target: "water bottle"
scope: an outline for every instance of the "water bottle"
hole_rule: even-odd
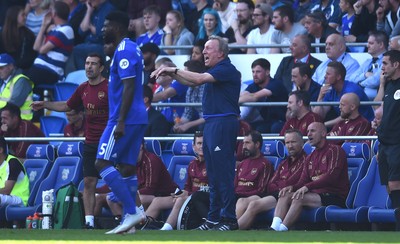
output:
[[[35,213],[32,219],[31,223],[32,229],[38,229],[39,220],[39,216],[38,213]]]
[[[27,229],[31,229],[32,227],[32,216],[28,216],[26,219],[26,227]]]
[[[54,196],[53,194],[54,190],[52,188],[51,190],[45,191],[43,191],[42,196],[42,212],[43,216],[42,225],[42,229],[52,229],[52,216],[54,200]]]

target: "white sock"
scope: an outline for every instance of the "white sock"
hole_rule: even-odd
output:
[[[173,228],[169,223],[165,223],[161,229],[160,230],[168,231],[173,230]]]
[[[89,226],[94,227],[94,216],[92,215],[86,215],[85,218],[85,224],[86,222]]]
[[[288,228],[282,223],[283,224],[280,224],[278,232],[279,231],[288,231]]]
[[[274,217],[272,222],[271,224],[271,228],[277,231],[278,231],[281,224],[282,223],[282,219],[279,217]]]

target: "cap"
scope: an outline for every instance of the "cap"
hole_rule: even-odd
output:
[[[14,64],[15,62],[13,58],[8,54],[6,53],[2,53],[4,54],[0,54],[0,67],[6,66],[6,65],[10,64]]]
[[[157,55],[157,57],[160,53],[160,50],[158,46],[158,45],[149,42],[149,43],[144,44],[140,49],[141,49],[142,53],[144,53],[149,52]]]
[[[271,5],[266,3],[261,3],[256,5],[256,8],[258,8],[265,14],[267,14],[272,20],[273,12]]]

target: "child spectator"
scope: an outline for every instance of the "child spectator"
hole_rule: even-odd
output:
[[[146,7],[143,11],[143,19],[146,32],[138,37],[135,42],[140,46],[144,46],[143,45],[149,42],[153,43],[160,46],[164,33],[159,27],[159,25],[161,18],[160,14],[160,10],[158,6],[152,5],[153,6]]]

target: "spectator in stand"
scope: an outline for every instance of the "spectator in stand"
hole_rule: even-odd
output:
[[[342,18],[341,25],[337,27],[337,29],[344,37],[346,41],[347,43],[347,41],[346,37],[352,34],[352,27],[355,17],[355,11],[354,7],[355,3],[359,1],[360,0],[340,0],[339,5],[340,9],[343,14],[341,18]],[[365,46],[360,46],[362,47],[348,47],[349,51],[352,52],[364,52]]]
[[[147,43],[153,43],[157,45],[160,45],[164,34],[163,30],[160,29],[159,26],[161,18],[160,9],[157,5],[152,5],[147,7],[143,10],[143,19],[146,32],[138,37],[137,36],[136,42],[140,47]]]
[[[87,9],[86,11],[86,6],[85,1],[79,0],[61,0],[64,2],[68,5],[70,14],[69,15],[68,20],[68,24],[73,28],[74,32],[74,44],[75,46],[83,42],[84,42],[84,37],[79,34],[79,28],[82,21],[85,16]]]
[[[299,179],[303,168],[303,166],[306,162],[305,160],[307,156],[303,149],[303,136],[301,132],[295,129],[289,129],[284,134],[286,147],[288,152],[288,157],[280,163],[277,169],[268,184],[267,189],[267,195],[262,197],[256,196],[249,197],[245,206],[241,212],[237,212],[239,229],[244,230],[249,229],[252,225],[258,213],[267,211],[274,208],[278,200],[278,194],[281,189],[287,186],[295,184]]]
[[[336,145],[328,143],[326,139],[327,132],[325,126],[321,123],[315,122],[309,125],[307,134],[309,139],[309,143],[316,148],[304,161],[308,163],[307,167],[304,166],[299,180],[290,185],[285,187],[280,190],[278,195],[279,199],[276,205],[274,216],[271,226],[274,231],[287,231],[297,221],[304,206],[314,208],[322,206],[335,205],[345,208],[345,200],[349,191],[349,184],[348,169],[346,155],[343,149]]]
[[[36,125],[29,121],[25,120],[21,118],[21,112],[18,106],[11,103],[7,103],[7,105],[1,109],[1,128],[0,135],[6,137],[44,137],[43,133]],[[25,159],[26,155],[27,148],[32,144],[44,143],[37,141],[20,141],[16,142],[9,142],[9,152],[20,159]]]
[[[0,91],[0,108],[4,107],[9,102],[19,107],[21,111],[21,115],[22,119],[27,120],[32,120],[33,114],[30,105],[32,101],[33,91],[33,83],[29,78],[22,74],[16,68],[14,59],[9,55],[5,53],[0,54],[0,78],[1,82]]]
[[[335,124],[331,131],[329,132],[328,136],[363,136],[368,135],[371,128],[370,122],[363,117],[359,112],[360,101],[356,93],[345,93],[340,99],[340,103],[339,107],[340,111],[340,116],[342,120]],[[346,142],[360,142],[360,140],[333,140],[332,144],[333,143],[340,145]]]
[[[292,77],[292,81],[297,90],[302,91],[304,91],[308,93],[310,98],[310,101],[317,101],[320,91],[321,85],[317,83],[311,79],[312,73],[311,69],[308,64],[301,63],[297,63],[293,65],[292,73],[291,71]]]
[[[186,93],[188,87],[178,82],[168,75],[164,75],[158,77],[156,81],[159,86],[154,93],[153,102],[166,103],[185,103]],[[174,124],[175,116],[175,112],[181,118],[184,111],[184,107],[179,107],[160,107],[161,112],[165,117],[169,123]],[[164,67],[176,67],[175,63],[169,62],[160,63],[157,60],[156,65],[156,69]]]
[[[67,101],[49,102],[51,101],[36,101],[32,103],[32,109],[37,110],[45,108],[52,110],[62,112],[67,112],[73,110],[78,111],[84,107],[85,113],[84,119],[85,139],[83,149],[83,170],[84,184],[83,199],[85,211],[85,220],[86,228],[94,228],[95,190],[99,174],[95,166],[96,156],[100,138],[107,124],[109,108],[108,99],[108,79],[104,78],[101,74],[104,68],[104,61],[100,54],[93,53],[87,57],[85,67],[86,74],[88,81],[82,83],[75,91]]]
[[[281,61],[275,74],[274,78],[282,81],[288,93],[296,89],[292,81],[292,77],[291,75],[293,67],[296,63],[303,63],[307,64],[310,69],[312,73],[310,78],[314,72],[321,62],[321,61],[317,59],[310,54],[311,43],[307,35],[302,35],[298,35],[294,37],[290,46],[291,56],[284,57]]]
[[[222,33],[225,33],[229,27],[231,27],[237,16],[235,12],[236,7],[236,3],[232,2],[229,0],[214,0],[213,9],[214,9],[219,12],[218,13],[221,20],[221,25],[222,23],[221,29]]]
[[[0,29],[3,25],[5,20],[7,10],[11,7],[14,6],[19,6],[23,7],[26,6],[26,0],[16,0],[12,1],[0,1]]]
[[[234,44],[241,45],[245,45],[247,42],[247,37],[250,32],[253,28],[252,15],[255,7],[252,0],[240,0],[236,2],[236,7],[235,11],[237,16],[237,18],[232,22],[231,27],[229,27],[226,33],[232,32],[235,39]],[[238,54],[242,54],[246,53],[246,49],[230,49],[230,53]]]
[[[346,52],[346,47],[344,37],[339,34],[332,34],[328,36],[326,42],[326,46],[325,51],[328,59],[320,64],[317,68],[312,78],[315,81],[321,85],[325,82],[325,75],[327,68],[328,64],[334,61],[340,62],[344,65],[346,72],[346,77],[342,79],[349,80],[351,75],[359,68],[359,63]]]
[[[177,133],[190,133],[194,131],[202,129],[202,126],[204,123],[202,107],[185,107],[179,123],[175,124],[172,130]],[[201,103],[202,101],[204,90],[205,84],[193,87],[189,87],[186,92],[186,103]],[[206,71],[204,64],[198,61],[193,60],[189,60],[184,63],[185,69],[193,72],[202,73]]]
[[[388,45],[388,38],[385,32],[381,31],[371,31],[368,40],[367,46],[368,52],[373,58],[366,59],[362,64],[351,76],[349,80],[350,81],[355,83],[362,87],[370,100],[374,99],[377,93],[377,90],[379,86],[383,54],[387,51]]]
[[[276,31],[271,21],[273,14],[272,7],[268,4],[263,3],[256,5],[252,15],[253,24],[256,28],[250,31],[247,37],[247,45],[251,45],[272,44],[272,34]],[[248,54],[268,54],[271,52],[271,48],[248,48],[247,51]]]
[[[204,58],[203,51],[205,43],[205,41],[203,40],[199,40],[195,42],[193,46],[191,56],[191,60],[200,61],[198,62],[204,63]]]
[[[323,12],[321,11],[315,11],[317,12],[313,12],[306,14],[304,21],[304,26],[308,33],[308,36],[312,44],[313,43],[322,44],[326,42],[328,36],[334,33],[338,33],[334,28],[328,25],[327,21]],[[321,53],[325,52],[325,48],[323,47],[315,47],[310,50],[310,51],[316,53]]]
[[[256,197],[260,198],[267,193],[267,186],[274,172],[274,167],[264,156],[261,152],[263,141],[262,135],[257,131],[252,131],[244,136],[243,143],[244,154],[248,157],[237,165],[235,179],[235,193],[238,199],[236,205],[236,215],[241,216],[247,208],[249,202]]]
[[[1,166],[0,191],[0,207],[5,208],[6,206],[13,205],[22,207],[26,206],[30,194],[29,191],[29,180],[27,172],[22,163],[19,159],[9,153],[8,148],[7,142],[5,141],[4,137],[0,137],[0,158]]]
[[[115,9],[113,5],[107,0],[86,0],[86,12],[84,17],[79,27],[79,36],[84,39],[83,43],[76,45],[73,49],[72,57],[74,66],[76,70],[80,70],[85,68],[85,61],[88,54],[93,53],[97,53],[104,54],[103,49],[103,41],[102,30],[104,22],[106,15]]]
[[[35,84],[34,93],[41,94],[40,84],[54,84],[63,78],[65,64],[72,51],[74,39],[73,29],[67,25],[66,26],[69,14],[69,9],[66,3],[57,1],[43,20],[41,28],[36,38],[34,45],[34,50],[38,51],[39,55],[35,60],[33,66],[25,73]],[[50,25],[54,25],[55,28],[49,29]]]
[[[396,0],[380,0],[378,9],[376,11],[377,22],[376,23],[376,29],[378,30],[385,31],[388,36],[392,37],[400,34],[400,25],[398,21],[400,15],[399,11],[400,7],[400,2]],[[386,12],[388,14],[385,16]]]
[[[213,9],[205,9],[201,18],[199,21],[199,29],[198,33],[196,37],[196,41],[201,40],[207,41],[209,36],[214,35],[222,37],[226,37],[225,36],[222,31],[222,25],[221,20],[217,12]]]
[[[304,26],[304,19],[306,14],[310,12],[310,11],[313,6],[313,1],[311,0],[295,0],[292,6],[295,12],[295,17],[294,21],[302,23]]]
[[[339,7],[339,1],[337,0],[317,0],[311,8],[310,12],[318,11],[322,11],[324,14],[327,21],[329,25],[335,29],[340,25],[341,17],[342,13]]]
[[[350,35],[345,36],[346,43],[357,42],[366,42],[369,36],[369,32],[376,29],[377,17],[376,12],[379,6],[378,0],[358,0],[353,6],[355,11],[355,15],[353,23],[351,27]]]
[[[369,101],[367,96],[361,87],[356,84],[343,79],[346,75],[346,69],[342,63],[336,61],[332,61],[332,62],[328,64],[325,77],[325,84],[321,88],[320,93],[318,98],[318,102],[322,101],[326,102],[331,101],[335,101],[339,102],[342,96],[347,93],[354,93],[358,95],[360,101]],[[327,127],[332,127],[343,119],[340,118],[340,110],[338,106],[332,106],[334,107],[323,105],[325,106],[314,106],[313,111],[321,116],[324,120]],[[365,106],[361,106],[360,113],[369,121],[373,121],[373,110],[371,106],[367,105]],[[325,115],[333,108],[334,111],[333,120],[328,120],[332,118],[330,118]]]
[[[132,0],[128,0],[128,5],[127,12],[129,16],[130,20],[129,28],[129,32],[134,33],[134,34],[136,38],[146,32],[146,31],[143,18],[143,11],[146,7],[151,6],[159,6],[160,11],[160,15],[161,17],[165,17],[167,12],[172,9],[172,1],[170,0],[148,0],[144,1]],[[162,21],[164,19],[161,19],[161,23]]]
[[[199,29],[199,21],[203,14],[203,11],[208,8],[212,8],[212,4],[210,4],[208,0],[191,0],[191,1],[195,7],[188,15],[185,19],[185,26],[196,36],[197,36]]]
[[[306,30],[301,23],[294,23],[294,10],[289,6],[284,5],[279,7],[274,10],[273,15],[272,22],[276,30],[273,34],[271,40],[271,44],[284,44],[290,46],[294,37],[299,34],[305,34]],[[270,53],[290,53],[290,48],[286,47],[281,48],[272,48]]]
[[[51,0],[29,0],[31,1],[27,1],[27,3],[25,7],[26,21],[26,26],[37,36],[41,28],[43,20],[45,16],[49,11]]]
[[[15,66],[24,70],[29,69],[37,55],[37,53],[33,50],[33,46],[35,41],[35,36],[33,32],[25,26],[26,19],[26,15],[22,6],[12,6],[7,10],[5,22],[3,28],[1,29],[0,44],[0,53],[4,53],[6,52],[14,58],[15,62]]]
[[[208,181],[205,161],[202,148],[203,142],[203,132],[196,132],[194,135],[194,139],[192,147],[196,155],[196,159],[192,160],[189,164],[187,171],[187,179],[184,188],[180,194],[171,194],[171,196],[157,197],[154,199],[146,212],[146,214],[155,218],[159,215],[162,210],[167,210],[173,208],[161,230],[172,230],[176,227],[177,223],[178,216],[182,206],[186,199],[193,193],[199,191],[208,191]]]
[[[158,46],[156,44],[152,43],[147,43],[140,47],[140,48],[142,52],[144,61],[144,67],[143,71],[144,75],[144,79],[143,84],[146,85],[150,86],[155,91],[155,87],[156,81],[154,77],[150,77],[150,75],[155,69],[155,62],[157,58],[160,54],[160,50]]]
[[[83,107],[82,109],[72,110],[65,112],[66,114],[67,119],[68,123],[65,127],[64,130],[64,136],[67,137],[84,137],[85,135],[85,124]]]
[[[389,50],[400,50],[400,35],[396,35],[398,36],[394,36],[390,38],[389,45]]]
[[[261,58],[254,61],[251,66],[253,75],[253,83],[248,86],[245,91],[240,94],[239,103],[248,102],[286,102],[288,97],[287,92],[281,81],[274,79],[270,77],[270,62],[265,59]],[[285,121],[285,111],[284,107],[278,106],[267,106],[263,107],[254,107],[253,110],[261,115],[262,119],[261,121],[249,122],[252,128],[264,133],[279,133]]]
[[[144,104],[145,104],[148,116],[148,123],[144,136],[147,137],[158,137],[167,136],[170,131],[171,127],[171,125],[166,119],[164,115],[151,106],[153,95],[152,89],[148,86],[147,85],[143,85],[143,94]]]
[[[167,13],[166,18],[166,24],[163,29],[164,33],[163,40],[162,38],[161,45],[164,46],[177,46],[192,45],[194,41],[194,36],[184,25],[184,20],[183,15],[178,10],[172,10]],[[170,55],[174,54],[179,55],[186,55],[190,54],[190,49],[164,49],[166,53]]]
[[[289,94],[287,109],[287,112],[290,119],[286,121],[280,133],[281,136],[285,135],[285,132],[290,129],[296,129],[300,131],[304,135],[307,133],[307,129],[310,124],[314,122],[323,122],[319,115],[311,111],[310,104],[310,98],[307,92],[303,91],[294,91]]]

